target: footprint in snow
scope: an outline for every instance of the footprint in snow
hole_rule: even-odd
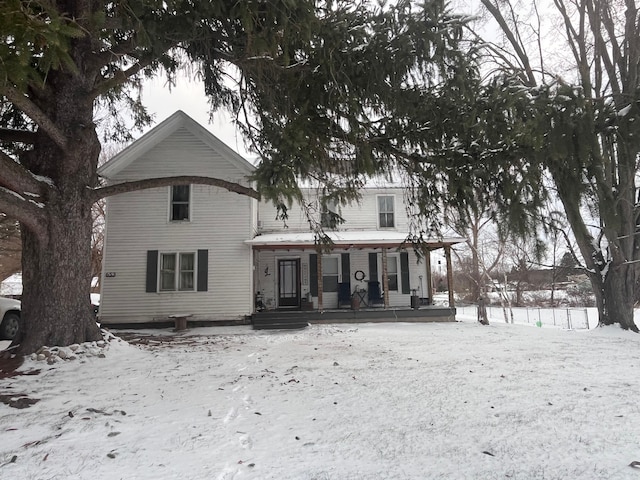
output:
[[[229,467],[225,467],[223,471],[216,477],[216,480],[231,480],[235,477],[238,472],[238,469],[231,468]]]
[[[249,449],[253,448],[253,442],[250,436],[248,435],[241,435],[239,439],[240,444],[242,448]]]
[[[224,423],[228,423],[233,420],[238,416],[237,409],[234,407],[232,407],[226,415],[223,420]]]

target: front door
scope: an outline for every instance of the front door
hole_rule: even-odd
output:
[[[278,259],[278,271],[279,275],[278,284],[278,306],[281,308],[300,308],[300,259]]]

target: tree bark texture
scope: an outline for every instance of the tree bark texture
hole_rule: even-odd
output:
[[[618,322],[622,328],[638,332],[638,329],[634,322],[634,303],[635,265],[624,264],[615,266],[611,265],[609,271],[606,276],[603,286],[603,314],[600,315],[600,323],[604,325],[610,325]]]
[[[20,158],[24,165],[33,173],[47,178],[44,197],[39,204],[43,214],[36,228],[22,222],[23,270],[23,288],[21,326],[19,333],[13,342],[20,354],[30,354],[43,345],[62,346],[101,339],[101,334],[94,317],[90,303],[92,210],[92,191],[97,185],[96,171],[101,147],[93,120],[93,101],[88,95],[97,73],[87,69],[75,75],[56,71],[50,72],[51,97],[33,96],[39,108],[65,138],[64,142],[40,127],[32,150]],[[90,41],[79,38],[72,53],[78,65],[83,65],[83,55],[92,52]]]

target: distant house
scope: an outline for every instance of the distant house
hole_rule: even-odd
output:
[[[186,314],[192,320],[219,322],[242,321],[259,310],[323,310],[353,307],[354,297],[358,307],[401,308],[432,303],[430,250],[443,247],[447,256],[451,245],[463,240],[458,238],[435,239],[424,246],[423,262],[410,245],[405,244],[409,231],[402,190],[398,188],[365,189],[361,202],[339,207],[322,201],[314,189],[305,190],[307,205],[317,212],[317,222],[327,224],[326,233],[333,243],[330,251],[318,249],[306,215],[300,205],[292,205],[286,227],[278,218],[274,205],[211,186],[191,185],[149,189],[108,198],[102,280],[101,320],[106,324],[162,322],[173,315]],[[163,176],[187,175],[210,176],[250,186],[248,178],[254,167],[183,112],[178,111],[100,168],[99,174],[112,183]],[[332,211],[346,219],[336,230],[331,228]]]

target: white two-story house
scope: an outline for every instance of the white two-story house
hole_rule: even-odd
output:
[[[190,321],[215,322],[246,322],[256,311],[326,311],[340,308],[390,310],[424,307],[432,303],[431,249],[444,249],[451,284],[450,246],[463,240],[459,238],[439,238],[425,244],[418,256],[410,244],[406,244],[409,228],[402,188],[373,188],[364,190],[360,201],[349,205],[320,207],[322,200],[314,188],[305,189],[306,209],[294,203],[289,210],[286,224],[278,219],[274,205],[216,187],[201,184],[147,189],[108,198],[100,314],[102,322],[109,325],[161,322],[177,315],[189,316]],[[156,177],[183,175],[209,176],[249,186],[248,178],[254,167],[186,114],[178,111],[101,167],[98,173],[110,184]],[[325,225],[325,233],[331,240],[330,247],[319,248],[307,218],[308,210],[316,211],[316,221]],[[331,211],[341,214],[345,222],[335,226],[331,225]],[[450,311],[443,313],[450,320],[455,311],[450,297]]]

